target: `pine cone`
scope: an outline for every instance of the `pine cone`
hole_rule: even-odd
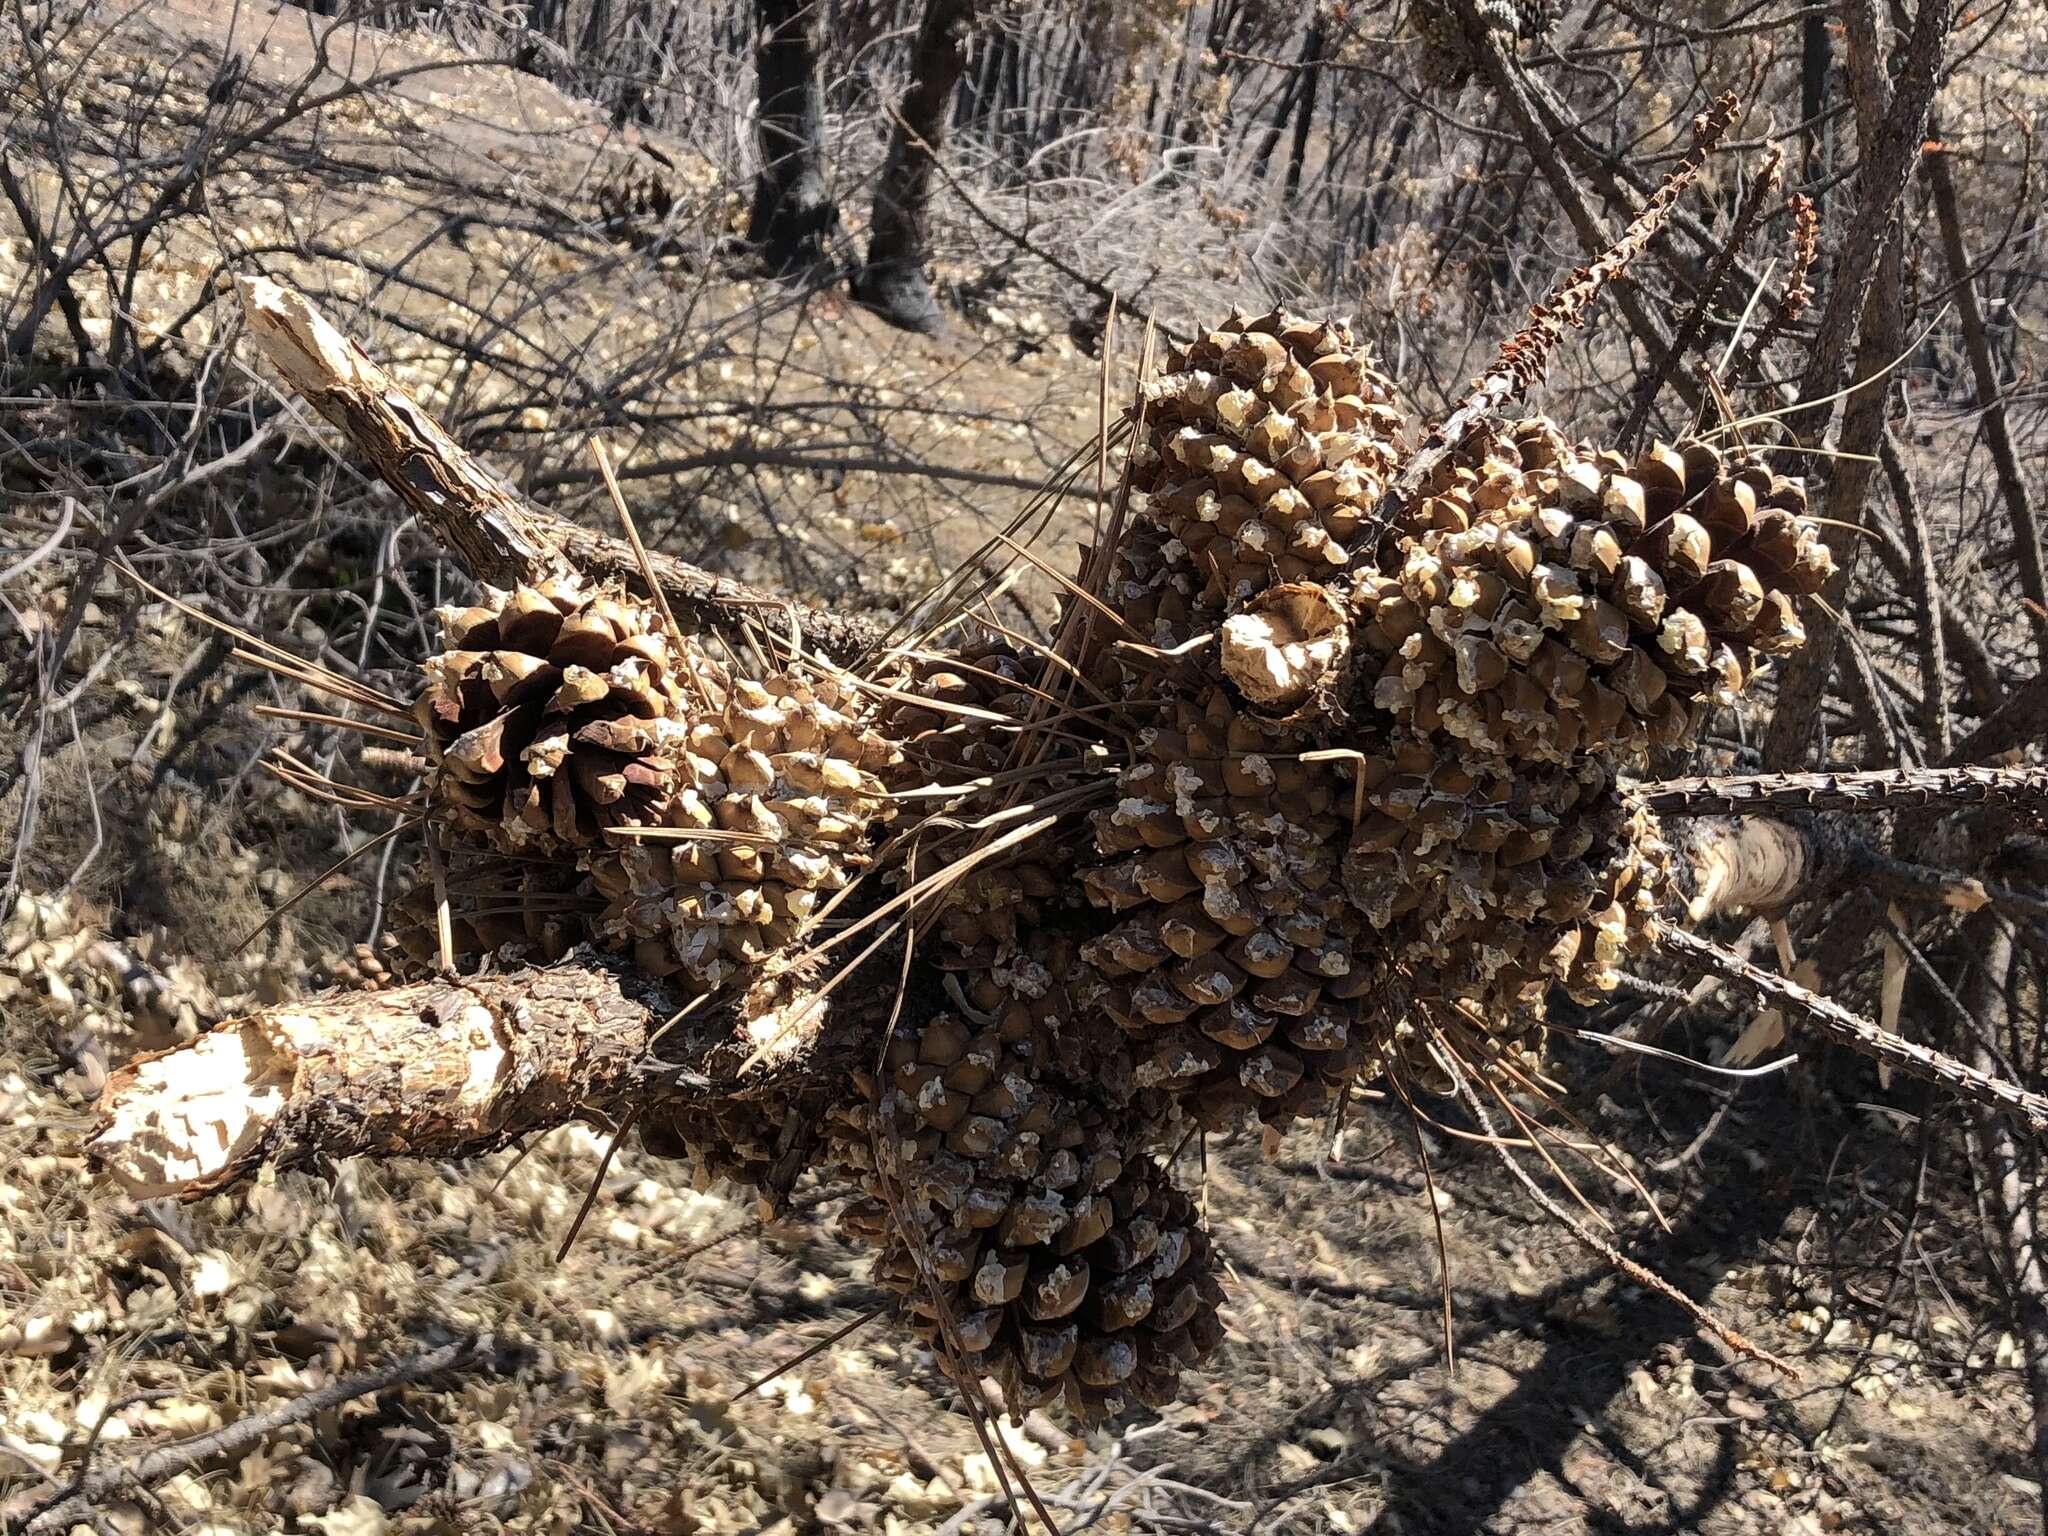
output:
[[[1006,768],[1015,738],[989,730],[989,722],[962,711],[973,710],[1020,719],[1027,713],[1042,664],[1022,655],[1006,640],[976,634],[946,655],[919,657],[895,689],[903,697],[880,716],[878,728],[901,747],[904,782],[921,788],[963,781]]]
[[[1066,940],[1039,935],[1029,955],[1008,968],[964,972],[963,1012],[941,1014],[919,1028],[900,1027],[889,1043],[881,1082],[859,1075],[860,1097],[834,1117],[836,1160],[855,1172],[866,1194],[844,1217],[849,1232],[882,1246],[875,1279],[901,1297],[914,1330],[934,1343],[944,1367],[970,1391],[984,1374],[996,1377],[1014,1418],[1059,1398],[1084,1422],[1117,1410],[1126,1396],[1151,1405],[1172,1399],[1180,1369],[1208,1352],[1220,1338],[1213,1261],[1190,1204],[1148,1156],[1166,1123],[1162,1102],[1136,1089],[1121,1040],[1092,1023],[1096,1015],[1061,978],[1085,976]]]
[[[669,1101],[647,1111],[636,1122],[643,1146],[654,1155],[688,1161],[696,1167],[703,1187],[723,1178],[752,1191],[769,1211],[781,1208],[802,1175],[817,1164],[820,1129],[832,1104],[829,1093],[811,1090],[766,1091],[754,1097],[717,1099],[699,1103]]]
[[[1352,546],[1394,468],[1403,412],[1393,401],[1393,388],[1341,322],[1315,323],[1277,310],[1254,320],[1236,317],[1170,359],[1166,376],[1144,384],[1144,435],[1132,454],[1132,481],[1143,515],[1167,536],[1156,548],[1162,567],[1151,569],[1148,546],[1136,543],[1124,550],[1115,586],[1175,584],[1212,616],[1278,583],[1330,580],[1363,553]],[[1136,614],[1141,634],[1171,643],[1185,637],[1158,628],[1166,613]],[[1168,576],[1185,568],[1185,584]]]
[[[867,828],[891,813],[882,778],[896,760],[892,745],[851,713],[835,678],[792,671],[757,683],[708,668],[699,676],[701,700],[683,715],[666,797],[641,824],[658,832],[587,851],[582,860],[606,905],[596,929],[606,941],[630,949],[644,970],[710,990],[723,986],[747,967],[785,950],[804,932],[830,893],[844,888],[869,859]]]
[[[1729,701],[1743,688],[1759,654],[1783,654],[1804,641],[1793,597],[1818,590],[1833,567],[1804,509],[1801,485],[1753,464],[1730,465],[1708,444],[1654,445],[1627,467],[1617,456],[1572,450],[1540,419],[1515,425],[1476,460],[1449,466],[1392,548],[1391,569],[1361,574],[1352,593],[1365,649],[1381,659],[1371,702],[1424,737],[1446,737],[1517,761],[1567,763],[1584,753],[1622,762],[1690,739],[1702,700]]]
[[[1351,1027],[1361,975],[1353,952],[1366,927],[1337,878],[1353,795],[1345,765],[1301,761],[1294,746],[1278,739],[1218,686],[1200,701],[1176,700],[1170,722],[1140,735],[1141,761],[1119,778],[1116,805],[1092,817],[1099,861],[1080,876],[1092,901],[1123,918],[1081,952],[1108,985],[1101,1004],[1132,1037],[1141,1085],[1171,1089],[1208,1125],[1221,1125],[1248,1108],[1275,1122],[1315,1112],[1358,1070],[1367,1044]]]
[[[445,650],[423,664],[427,682],[415,705],[433,765],[429,799],[458,830],[480,833],[490,845],[510,853],[591,847],[607,828],[648,823],[670,794],[686,699],[684,673],[701,673],[709,665],[693,645],[679,655],[657,611],[621,592],[560,577],[506,592],[488,589],[480,606],[441,611]]]
[[[1397,774],[1366,792],[1374,808],[1353,836],[1342,870],[1347,893],[1376,930],[1363,949],[1370,997],[1462,1003],[1489,1028],[1517,1033],[1542,1017],[1546,993],[1556,983],[1588,1002],[1613,987],[1619,961],[1648,947],[1668,883],[1668,859],[1650,820],[1623,798],[1596,763],[1572,771],[1515,769],[1499,763],[1490,776],[1476,779],[1462,763],[1438,761],[1430,774]],[[1396,766],[1418,768],[1433,762],[1432,749],[1411,743]]]
[[[1412,0],[1406,15],[1407,29],[1418,45],[1414,60],[1417,77],[1428,90],[1450,94],[1459,91],[1473,75],[1472,39],[1446,0]],[[1486,32],[1508,43],[1540,36],[1557,20],[1556,0],[1477,0],[1476,9]]]
[[[976,634],[946,656],[921,658],[895,688],[898,700],[881,716],[877,727],[900,745],[901,760],[890,787],[916,793],[903,814],[942,809],[953,820],[999,812],[1025,796],[1045,798],[1094,778],[1100,772],[1088,755],[1023,729],[1034,719],[1059,712],[1040,682],[1050,671],[1055,689],[1066,674],[1000,638]],[[922,899],[938,910],[938,925],[960,964],[993,965],[1014,951],[1021,933],[1034,928],[1059,910],[1079,903],[1059,872],[1071,868],[1086,830],[1064,822],[1028,842],[974,863]],[[901,886],[919,885],[972,855],[975,845],[959,836],[942,834],[928,838],[900,838],[909,854],[893,874]],[[1034,777],[1021,796],[1009,774],[1021,746]],[[1016,723],[1017,729],[998,727],[990,717]]]

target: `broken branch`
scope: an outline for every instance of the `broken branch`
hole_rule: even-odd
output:
[[[1761,969],[1717,944],[1681,929],[1666,927],[1659,936],[1660,947],[1697,971],[1731,981],[1761,1001],[1796,1015],[1829,1039],[1907,1074],[1935,1084],[1977,1105],[2017,1117],[2037,1136],[2048,1134],[2048,1097],[1994,1076],[1946,1054],[1886,1030],[1849,1009],[1786,978]]]
[[[264,1163],[291,1168],[365,1153],[453,1159],[497,1150],[521,1135],[600,1115],[612,1118],[655,1080],[644,1071],[650,1036],[674,1009],[652,984],[585,952],[559,967],[468,978],[443,978],[380,991],[341,993],[275,1007],[223,1024],[190,1044],[137,1058],[112,1076],[99,1102],[99,1124],[88,1144],[89,1155],[138,1197],[195,1197],[249,1177]]]
[[[288,384],[334,426],[420,519],[423,526],[480,581],[503,588],[533,582],[567,568],[644,593],[640,562],[628,544],[530,505],[459,444],[366,353],[324,318],[303,295],[264,276],[236,279],[251,338]],[[661,552],[649,551],[653,570],[672,606],[708,630],[733,630],[747,610],[757,612],[779,632],[796,623],[806,643],[836,661],[848,661],[881,642],[882,628],[871,621],[813,609],[765,594]]]

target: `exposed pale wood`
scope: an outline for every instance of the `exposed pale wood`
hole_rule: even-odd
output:
[[[257,276],[236,279],[250,338],[293,389],[347,437],[351,445],[402,498],[440,544],[452,551],[479,580],[502,587],[545,575],[558,568],[560,557],[515,495],[421,410],[378,364],[324,318],[303,295],[268,278]]]
[[[1679,885],[1687,894],[1687,917],[1692,923],[1735,912],[1776,912],[1806,892],[1827,861],[1807,830],[1786,821],[1766,817],[1730,818],[1713,817],[1679,824],[1670,839],[1678,857]]]
[[[384,990],[335,993],[228,1021],[187,1045],[137,1058],[112,1075],[99,1102],[99,1124],[87,1146],[95,1161],[137,1196],[197,1196],[247,1177],[263,1164],[289,1167],[365,1154],[458,1159],[498,1149],[521,1135],[589,1117],[613,1118],[624,1105],[670,1079],[647,1071],[648,1038],[675,1009],[671,999],[643,979],[585,954],[562,966],[463,979],[438,979]]]

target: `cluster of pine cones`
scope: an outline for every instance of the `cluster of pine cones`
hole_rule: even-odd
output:
[[[1429,90],[1449,95],[1457,94],[1476,73],[1474,51],[1482,42],[1469,31],[1450,0],[1412,0],[1405,12],[1405,34],[1414,44],[1412,62],[1417,78]],[[1556,0],[1476,0],[1473,9],[1485,38],[1511,48],[1517,43],[1543,37],[1557,21],[1560,8]]]
[[[445,870],[402,905],[392,936],[415,965],[435,963],[445,894],[456,957],[555,958],[580,942],[620,951],[688,995],[731,997],[753,1056],[847,1008],[876,1026],[845,1074],[645,1117],[647,1141],[777,1198],[807,1169],[852,1183],[844,1229],[879,1248],[875,1274],[957,1382],[995,1378],[1012,1413],[1059,1401],[1081,1419],[1173,1398],[1182,1372],[1221,1340],[1216,1257],[1169,1160],[1194,1129],[1322,1115],[1361,1077],[1391,1073],[1401,1093],[1526,1075],[1550,987],[1597,997],[1668,908],[1669,859],[1620,775],[1695,738],[1704,712],[1802,639],[1796,606],[1830,571],[1796,483],[1704,443],[1652,447],[1632,460],[1569,441],[1542,418],[1506,424],[1461,449],[1393,519],[1380,507],[1412,430],[1391,384],[1344,327],[1277,314],[1233,321],[1175,355],[1134,405],[1130,516],[1101,562],[1104,602],[1070,608],[1057,663],[985,637],[868,682],[811,659],[748,670],[674,631],[650,604],[564,577],[449,613],[420,698]],[[817,947],[845,924],[907,912],[919,932],[903,992],[879,1010],[813,992],[850,955]],[[989,843],[1048,805],[1040,833],[989,852]]]

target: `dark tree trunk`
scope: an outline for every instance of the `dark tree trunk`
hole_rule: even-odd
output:
[[[1303,48],[1301,77],[1303,84],[1295,124],[1284,190],[1285,201],[1292,203],[1300,188],[1321,75],[1324,32],[1320,7],[1307,30]]]
[[[1812,186],[1827,183],[1833,163],[1833,125],[1819,121],[1828,106],[1828,88],[1832,57],[1832,41],[1827,14],[1815,13],[1805,19],[1802,31],[1801,82],[1801,119],[1807,125],[1801,133],[1801,179]]]
[[[810,271],[829,262],[828,243],[838,224],[838,212],[826,189],[822,160],[822,106],[811,26],[821,7],[819,0],[756,0],[757,31],[756,57],[759,88],[758,131],[761,162],[749,224],[749,238],[770,270],[784,276]]]
[[[928,213],[934,159],[942,144],[948,109],[965,66],[973,0],[927,0],[914,48],[911,83],[903,98],[874,198],[866,263],[856,277],[855,295],[892,324],[927,335],[943,327],[943,314],[933,295],[927,273]]]
[[[1272,154],[1294,108],[1302,83],[1301,71],[1291,72],[1285,85],[1279,93],[1272,115],[1262,135],[1251,169],[1251,178],[1254,183],[1263,184],[1268,174]]]
[[[606,40],[611,26],[611,0],[593,0],[585,19],[575,61],[579,66],[602,59]]]
[[[1378,246],[1386,219],[1389,200],[1398,182],[1395,171],[1404,161],[1404,154],[1416,120],[1417,110],[1413,104],[1404,103],[1392,129],[1384,174],[1377,176],[1369,200],[1369,213],[1365,228],[1363,249],[1368,252]],[[1377,170],[1380,163],[1375,144],[1375,154],[1366,162]]]

